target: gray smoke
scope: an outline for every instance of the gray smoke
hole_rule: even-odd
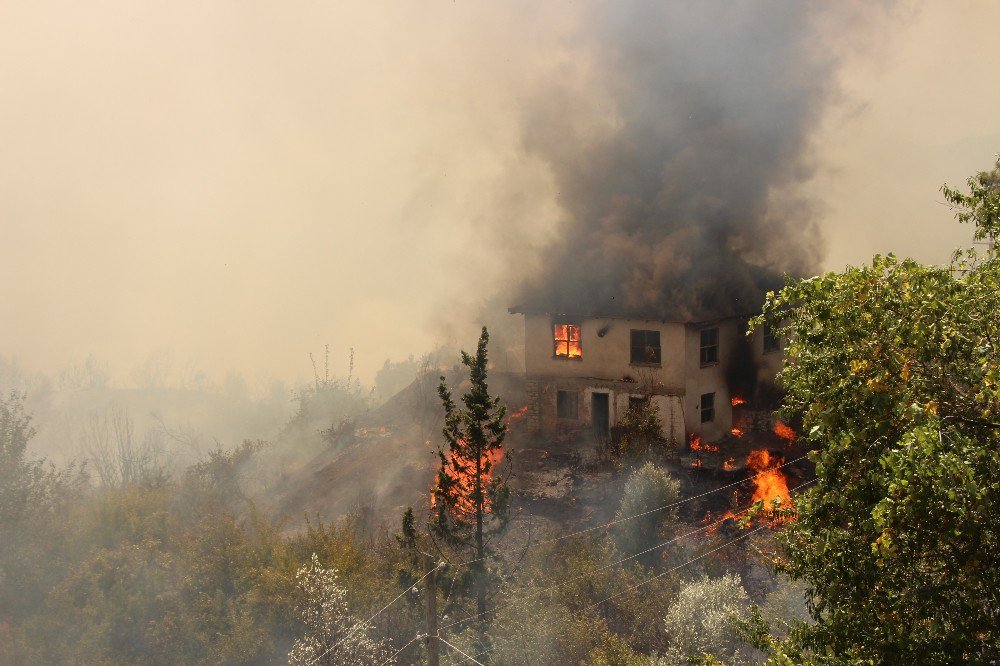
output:
[[[555,241],[543,251],[542,271],[524,283],[515,301],[527,309],[580,314],[640,315],[668,319],[706,318],[751,312],[759,307],[767,290],[781,286],[782,274],[803,275],[816,271],[823,251],[814,206],[795,191],[810,175],[809,136],[836,93],[835,68],[862,18],[843,5],[833,9],[823,2],[736,2],[606,2],[588,16],[584,64],[567,67],[566,81],[539,94],[527,103],[524,137],[525,149],[550,167],[566,217]]]

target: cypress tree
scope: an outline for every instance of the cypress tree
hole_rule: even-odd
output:
[[[509,489],[502,479],[493,476],[493,471],[503,456],[503,444],[507,430],[505,422],[506,407],[498,397],[490,396],[487,384],[487,357],[488,331],[484,325],[474,357],[462,351],[462,363],[469,368],[471,387],[462,397],[462,407],[456,404],[443,376],[437,389],[445,410],[443,436],[447,447],[438,449],[440,465],[432,493],[434,506],[430,527],[432,534],[454,547],[470,550],[475,560],[472,564],[478,616],[482,620],[486,610],[485,595],[487,546],[490,539],[504,528],[509,516]]]

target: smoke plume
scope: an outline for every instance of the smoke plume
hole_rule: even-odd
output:
[[[781,286],[782,274],[801,276],[816,270],[823,252],[814,207],[795,191],[810,175],[810,136],[836,91],[836,60],[857,25],[853,10],[829,8],[825,3],[627,2],[602,4],[585,20],[594,34],[560,83],[534,96],[526,104],[523,139],[526,150],[550,168],[565,216],[553,242],[543,252],[541,272],[525,282],[515,300],[524,309],[581,314],[635,315],[685,320],[749,313],[759,307],[767,290]]]

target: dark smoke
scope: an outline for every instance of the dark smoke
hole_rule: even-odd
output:
[[[813,205],[795,192],[811,174],[809,138],[836,91],[836,45],[857,23],[843,6],[832,10],[827,3],[607,2],[588,18],[587,56],[567,70],[566,82],[540,94],[527,104],[524,139],[527,150],[550,166],[566,218],[556,240],[544,253],[541,273],[524,283],[516,302],[525,309],[581,314],[636,315],[668,319],[699,319],[754,312],[767,290],[781,286],[783,273],[800,276],[815,272],[823,251]]]

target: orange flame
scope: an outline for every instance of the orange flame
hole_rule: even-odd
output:
[[[735,427],[734,426],[731,430],[731,434],[736,437],[742,437],[744,433],[742,429]]]
[[[689,434],[689,446],[692,451],[697,451],[718,452],[720,447],[707,444],[702,444],[700,437],[693,433]]]
[[[457,493],[458,500],[453,508],[453,514],[460,518],[465,518],[475,515],[475,504],[472,498],[475,487],[475,464],[464,457],[456,457],[455,452],[448,452],[447,457],[447,463],[445,467],[445,472],[452,481]],[[485,509],[489,510],[490,500],[486,493],[486,489],[492,478],[492,470],[503,460],[503,449],[498,449],[481,456],[480,467],[484,470],[481,476],[481,482],[484,495],[483,504]],[[434,489],[430,494],[430,504],[432,508],[437,505]]]
[[[731,405],[735,407],[736,406],[744,405],[748,401],[742,397],[737,395],[733,395],[731,399]]]
[[[780,498],[782,507],[791,507],[792,505],[786,477],[778,467],[782,462],[782,458],[772,458],[770,452],[765,449],[751,451],[747,458],[747,467],[756,473],[752,479],[756,486],[752,502],[763,501],[765,506],[765,512],[772,513],[771,501]]]
[[[773,433],[778,437],[785,441],[786,446],[791,446],[794,442],[797,435],[794,429],[782,422],[775,420],[773,428]]]
[[[764,515],[770,515],[775,512],[770,503],[775,499],[780,497],[782,508],[789,508],[793,507],[786,478],[778,467],[784,460],[773,456],[766,450],[752,450],[746,460],[747,467],[754,473],[750,478],[755,486],[752,502],[762,501],[764,505]],[[722,522],[729,518],[736,519],[737,515],[731,510],[727,510],[722,514],[714,517],[710,510],[702,521],[702,525],[708,525],[714,523],[708,532],[713,534],[718,528]],[[735,459],[731,458],[723,464],[723,468],[729,471],[735,468]]]
[[[582,353],[581,338],[579,325],[569,324],[554,324],[554,342],[555,356],[559,357],[574,358],[582,358]]]
[[[529,409],[529,405],[525,405],[508,416],[506,428],[509,432],[512,427],[523,419],[527,414]]]

